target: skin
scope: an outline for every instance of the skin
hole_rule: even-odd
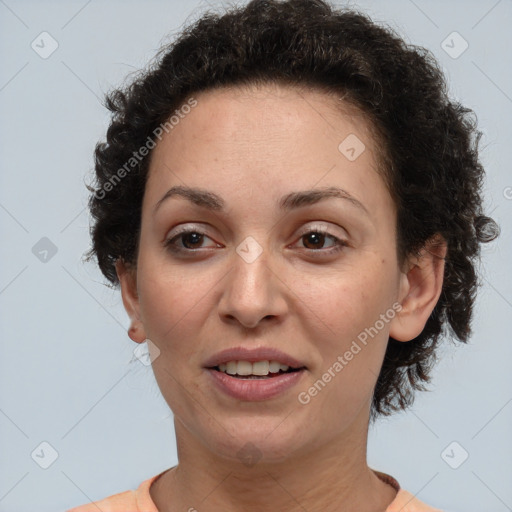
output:
[[[150,493],[160,512],[183,510],[237,511],[285,510],[382,512],[395,499],[396,491],[378,478],[367,465],[366,456],[370,403],[389,337],[406,342],[420,334],[441,293],[446,245],[431,246],[399,266],[396,253],[396,208],[377,167],[377,144],[362,113],[324,92],[269,84],[244,88],[224,88],[194,95],[198,103],[154,148],[142,208],[140,244],[136,266],[117,261],[123,302],[131,320],[129,336],[139,344],[148,338],[160,352],[152,364],[158,385],[174,416],[179,463],[153,483]],[[274,346],[300,360],[308,368],[297,386],[266,401],[238,401],[216,390],[203,366],[207,358],[222,349],[238,346]],[[350,347],[354,339],[398,303],[402,308],[306,406],[298,402],[298,394],[309,389]],[[364,205],[367,212],[345,199],[332,198],[285,213],[278,208],[279,198],[291,192],[332,186],[343,188]],[[225,200],[225,212],[211,211],[177,195],[162,202],[155,214],[153,209],[168,189],[176,185],[205,188]],[[361,155],[351,162],[337,147],[350,134],[355,134],[366,146]],[[255,239],[263,252],[249,264],[235,250],[249,236]],[[179,227],[206,234],[202,237],[181,236],[174,242],[184,253],[172,253],[163,243],[175,237]],[[252,446],[260,458],[254,465],[246,464],[237,454],[242,447]],[[313,240],[303,234],[320,229],[330,235]],[[328,252],[337,245],[331,235],[348,243],[339,253]]]

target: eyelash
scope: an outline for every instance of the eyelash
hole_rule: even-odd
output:
[[[336,246],[328,250],[324,250],[306,249],[307,251],[311,251],[311,255],[315,257],[319,257],[327,255],[331,255],[340,252],[350,245],[346,241],[335,236],[321,229],[312,229],[300,235],[300,239],[312,233],[319,234],[332,239],[335,242]],[[177,247],[174,242],[187,234],[196,234],[207,237],[209,238],[207,234],[197,229],[184,229],[170,239],[166,239],[163,244],[169,251],[176,254],[193,253],[202,250],[200,249],[189,249]]]

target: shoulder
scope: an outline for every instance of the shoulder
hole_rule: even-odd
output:
[[[381,471],[373,470],[374,473],[383,481],[394,488],[397,492],[397,493],[394,499],[388,506],[385,512],[444,512],[440,509],[432,507],[421,501],[411,493],[402,488],[397,480],[392,476]]]
[[[151,485],[157,478],[163,474],[162,472],[142,482],[136,490],[130,490],[112,495],[98,501],[95,501],[66,510],[65,512],[158,512],[158,510],[151,498],[149,490]]]
[[[68,512],[98,512],[99,509],[103,512],[138,512],[138,509],[136,501],[135,492],[131,490],[112,495],[101,500],[78,506],[65,511]]]
[[[421,501],[412,494],[404,489],[400,489],[392,503],[387,508],[385,512],[443,512],[443,510],[430,506]]]

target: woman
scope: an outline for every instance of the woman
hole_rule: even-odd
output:
[[[321,0],[255,1],[220,16],[205,15],[162,52],[156,67],[141,74],[127,89],[111,92],[106,103],[113,115],[106,142],[96,145],[96,186],[91,187],[92,251],[105,277],[120,289],[131,324],[128,336],[137,343],[147,342],[157,383],[174,415],[179,464],[144,481],[140,487],[67,512],[109,511],[172,512],[180,510],[241,511],[281,510],[387,512],[437,511],[402,488],[394,477],[366,465],[368,426],[379,416],[406,409],[429,376],[442,333],[448,330],[460,341],[467,341],[477,282],[475,264],[482,243],[497,237],[497,225],[482,213],[481,184],[484,172],[478,160],[476,128],[465,108],[447,99],[444,78],[426,50],[408,46],[390,30],[376,26],[368,17],[348,10],[338,12]]]

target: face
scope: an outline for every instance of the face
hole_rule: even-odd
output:
[[[157,145],[153,152],[142,208],[141,231],[136,274],[118,266],[125,306],[132,319],[131,337],[138,342],[148,338],[160,352],[152,364],[162,394],[172,410],[178,430],[215,455],[235,460],[240,449],[250,441],[267,461],[308,454],[342,439],[359,439],[367,430],[369,406],[390,333],[406,338],[406,320],[399,318],[396,306],[410,290],[406,274],[401,272],[396,257],[396,208],[377,168],[376,146],[364,116],[324,93],[268,85],[246,90],[235,88],[205,92],[194,96],[198,103]],[[305,367],[293,385],[268,399],[240,399],[220,390],[205,362],[221,350],[241,346],[246,348],[273,347],[293,357]],[[166,194],[172,188],[177,186],[211,194],[200,205],[185,194]],[[322,198],[311,199],[310,191],[339,190]]]

